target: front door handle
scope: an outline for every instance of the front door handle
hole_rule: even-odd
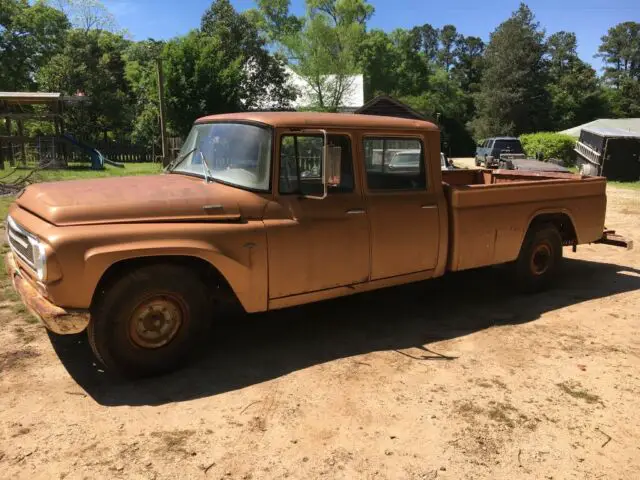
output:
[[[351,209],[346,211],[346,214],[350,215],[357,214],[362,214],[366,213],[365,209],[361,209],[357,208],[355,209]]]
[[[421,208],[424,209],[436,209],[437,207],[437,205],[422,205]]]

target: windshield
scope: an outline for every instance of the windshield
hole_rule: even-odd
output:
[[[183,173],[194,174],[232,185],[253,190],[269,191],[270,180],[271,141],[271,133],[268,129],[251,125],[235,123],[211,123],[194,125],[183,145],[177,158],[185,156],[170,172],[175,173]],[[202,165],[203,159],[208,164],[208,169]]]

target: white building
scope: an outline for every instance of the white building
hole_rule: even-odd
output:
[[[345,91],[342,97],[342,101],[339,107],[339,111],[353,111],[360,107],[364,104],[364,82],[362,74],[352,75],[347,77],[345,83]],[[299,93],[292,105],[295,109],[299,109],[311,106],[315,97],[314,90],[307,80],[293,71],[290,67],[286,66],[285,69],[289,77],[289,83]],[[323,80],[328,86],[335,81],[335,75],[327,75]]]

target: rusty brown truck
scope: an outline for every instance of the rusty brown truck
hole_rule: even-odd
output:
[[[173,369],[189,356],[215,318],[221,301],[231,295],[248,313],[277,309],[437,277],[449,272],[509,263],[521,288],[540,291],[554,278],[562,258],[562,247],[595,242],[629,245],[604,228],[606,203],[605,178],[566,174],[476,170],[441,171],[439,129],[429,122],[364,115],[307,113],[247,113],[210,116],[196,121],[177,158],[161,175],[37,184],[27,187],[10,208],[6,229],[10,251],[6,257],[6,266],[24,303],[53,333],[74,335],[86,329],[94,354],[106,367],[127,375],[147,375]]]

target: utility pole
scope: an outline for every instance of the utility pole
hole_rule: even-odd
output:
[[[164,92],[164,77],[163,73],[162,58],[157,58],[157,75],[159,99],[160,121],[161,132],[162,154],[162,158],[163,166],[167,166],[170,161],[168,151],[166,128],[166,112]]]

